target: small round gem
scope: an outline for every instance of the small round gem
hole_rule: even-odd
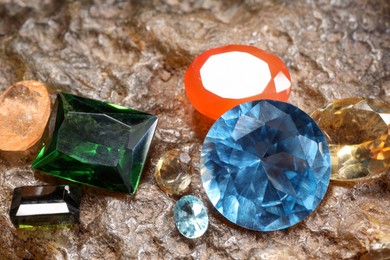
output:
[[[179,195],[187,190],[191,182],[191,176],[190,163],[189,165],[190,158],[188,154],[180,151],[179,149],[174,149],[165,153],[160,159],[157,164],[155,176],[156,181],[160,188],[165,192],[169,194]]]
[[[206,51],[197,56],[193,62],[188,68],[185,74],[184,82],[187,96],[195,108],[201,113],[213,119],[216,119],[229,109],[241,103],[261,99],[269,99],[283,101],[287,101],[291,90],[291,80],[289,72],[283,61],[274,55],[266,52],[253,46],[237,45],[229,45]]]
[[[180,233],[184,236],[188,238],[197,238],[203,235],[207,231],[209,221],[206,209],[202,201],[196,197],[192,195],[188,195],[182,197],[176,204],[174,210],[174,218],[176,226]]]
[[[331,180],[349,181],[369,179],[372,177],[387,173],[390,168],[390,105],[378,100],[356,97],[336,100],[315,111],[312,116],[327,137],[329,141],[332,160],[332,171]]]
[[[28,149],[38,142],[42,136],[48,121],[51,109],[51,102],[49,94],[46,88],[42,83],[35,81],[21,81],[11,86],[4,91],[0,97],[0,150],[9,151],[24,151]]]
[[[203,186],[211,202],[222,215],[235,224],[252,230],[269,231],[284,229],[298,223],[315,210],[327,191],[330,175],[330,156],[326,140],[316,123],[305,113],[297,107],[283,102],[268,100],[261,100],[244,103],[235,107],[224,114],[216,121],[207,134],[202,148],[201,159],[201,174]]]

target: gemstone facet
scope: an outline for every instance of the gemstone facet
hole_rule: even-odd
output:
[[[41,83],[34,81],[21,81],[8,88],[0,97],[0,150],[7,151],[24,151],[28,149],[38,142],[41,138],[49,118],[51,109],[51,101],[46,87]]]
[[[235,224],[252,230],[269,231],[284,229],[298,223],[315,210],[327,191],[330,175],[330,156],[326,140],[319,128],[311,118],[301,110],[289,104],[277,101],[263,100],[244,103],[235,107],[224,114],[216,121],[207,134],[202,148],[201,159],[201,174],[203,186],[211,202],[222,215]]]
[[[78,223],[79,217],[79,211],[81,196],[81,192],[77,186],[67,185],[62,185],[58,186],[27,186],[15,188],[14,190],[10,212],[10,217],[13,224],[18,228],[29,228],[37,226],[66,225]]]
[[[368,179],[388,172],[390,168],[390,105],[380,101],[368,98],[360,98],[359,97],[336,100],[313,112],[312,116],[326,136],[328,140],[332,159],[332,172],[331,179],[343,181],[350,181]]]
[[[203,235],[207,230],[209,221],[208,217],[207,212],[202,201],[196,197],[192,195],[188,195],[182,197],[176,204],[174,210],[174,218],[176,226],[180,233],[184,236],[188,238],[197,238]]]
[[[201,113],[213,119],[216,119],[229,109],[241,103],[261,99],[270,99],[283,101],[287,101],[291,90],[291,80],[289,72],[284,63],[277,57],[253,46],[237,45],[229,45],[206,51],[200,54],[187,69],[184,80],[186,93],[193,106]]]
[[[58,95],[58,108],[54,132],[50,141],[43,148],[33,163],[33,168],[68,180],[92,186],[103,188],[114,191],[132,194],[137,189],[148,151],[157,123],[157,119],[154,115],[107,103],[62,93]]]
[[[160,188],[164,191],[169,194],[179,195],[186,191],[189,186],[191,182],[191,171],[189,163],[189,155],[182,152],[178,149],[174,149],[167,152],[161,157],[156,167],[155,179]]]

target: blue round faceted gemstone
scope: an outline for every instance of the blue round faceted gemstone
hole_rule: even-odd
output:
[[[228,111],[219,118],[210,129],[203,144],[201,156],[201,169],[202,183],[211,202],[222,215],[235,224],[252,230],[263,231],[271,231],[283,229],[298,223],[315,210],[327,191],[330,178],[331,164],[328,146],[324,136],[318,126],[308,115],[298,108],[290,104],[271,100],[261,100],[241,104]]]
[[[209,221],[206,209],[202,201],[196,197],[191,195],[187,195],[182,197],[176,204],[174,210],[174,218],[176,226],[180,233],[184,236],[188,238],[197,238],[203,235],[207,231]]]

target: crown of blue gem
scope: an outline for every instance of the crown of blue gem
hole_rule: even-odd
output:
[[[182,197],[176,204],[174,210],[174,215],[175,223],[180,233],[184,236],[188,238],[197,238],[203,235],[207,231],[209,221],[207,213],[202,201],[196,197],[192,195],[188,195]]]
[[[235,224],[249,229],[261,231],[270,231],[283,229],[298,223],[315,210],[325,194],[329,183],[331,166],[328,146],[324,136],[317,125],[306,113],[294,106],[286,103],[268,100],[261,100],[238,105],[221,116],[210,129],[203,144],[201,158],[201,172],[203,185],[211,202],[222,215]]]

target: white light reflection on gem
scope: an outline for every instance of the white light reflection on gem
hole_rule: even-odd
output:
[[[200,70],[201,77],[203,85],[207,90],[223,98],[239,99],[254,96],[262,93],[271,79],[271,74],[268,64],[262,60],[250,54],[243,52],[234,51],[211,56],[205,63]]]
[[[288,79],[282,71],[280,71],[274,79],[275,86],[277,94],[288,89],[289,87],[290,89],[291,83],[289,79]]]
[[[20,206],[16,214],[16,216],[29,216],[35,215],[56,214],[60,214],[69,213],[68,205],[64,202],[61,203],[44,203],[24,204],[20,205]]]

